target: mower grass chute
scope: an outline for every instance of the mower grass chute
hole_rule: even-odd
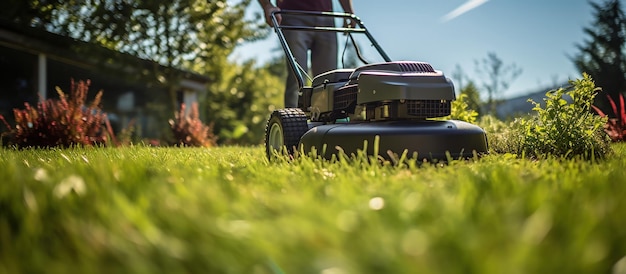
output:
[[[449,157],[456,158],[467,158],[487,153],[487,142],[484,130],[470,123],[453,120],[431,120],[450,115],[452,101],[456,99],[453,83],[440,71],[436,71],[429,63],[413,61],[392,61],[375,40],[358,17],[353,14],[280,10],[273,13],[274,29],[285,52],[288,63],[295,74],[299,85],[299,95],[298,107],[274,110],[267,121],[265,136],[266,155],[270,160],[277,151],[292,154],[301,149],[306,153],[314,153],[327,159],[338,153],[352,155],[363,149],[369,156],[380,151],[380,156],[386,158],[406,152],[410,155],[416,155],[421,160],[445,160]],[[300,69],[283,35],[283,31],[326,31],[343,32],[351,39],[359,59],[364,60],[351,34],[363,34],[382,58],[382,62],[370,63],[354,68],[341,68],[316,75],[309,86],[305,86],[303,76],[306,72]],[[275,19],[275,14],[288,14],[302,16],[329,16],[334,18],[349,19],[357,22],[357,28],[312,27],[304,26],[279,26]]]

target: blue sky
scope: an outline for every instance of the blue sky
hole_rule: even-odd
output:
[[[578,52],[575,45],[587,39],[582,28],[590,26],[593,20],[592,9],[587,0],[434,0],[353,0],[355,12],[393,60],[410,60],[427,62],[451,77],[458,64],[468,77],[478,83],[483,80],[476,72],[475,61],[482,60],[490,52],[494,52],[506,64],[514,63],[524,71],[499,98],[507,98],[519,96],[542,89],[546,89],[554,83],[562,83],[570,79],[579,78],[580,75],[569,58]],[[270,35],[268,39],[243,46],[231,57],[240,60],[254,58],[262,62],[281,53],[270,50],[278,46],[276,35]],[[481,4],[455,17],[450,13],[469,2]],[[249,12],[261,12],[259,5],[254,1]],[[335,9],[339,9],[339,5],[335,2]]]

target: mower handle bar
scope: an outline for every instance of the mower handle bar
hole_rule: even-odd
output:
[[[304,87],[304,82],[303,77],[298,65],[284,36],[283,30],[312,31],[317,31],[338,32],[350,34],[353,33],[364,33],[372,45],[386,62],[391,62],[391,60],[368,30],[360,19],[355,15],[350,13],[328,12],[303,11],[291,10],[278,10],[271,13],[272,24],[287,58],[287,61],[294,73],[299,86],[300,92]],[[352,20],[358,24],[359,28],[331,27],[307,26],[283,26],[279,25],[276,16],[278,14],[284,14],[314,17],[323,17],[340,18]]]

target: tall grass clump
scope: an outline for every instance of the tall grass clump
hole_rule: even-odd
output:
[[[55,87],[60,99],[49,99],[39,103],[34,107],[25,101],[25,109],[14,109],[15,127],[11,126],[4,117],[0,116],[5,125],[10,130],[1,134],[8,139],[6,143],[20,148],[31,147],[67,147],[79,145],[95,145],[108,143],[113,134],[106,115],[99,107],[103,91],[99,91],[91,103],[86,104],[90,81],[81,81],[75,82],[72,78],[70,97],[59,88]]]
[[[498,154],[511,153],[516,154],[520,149],[520,143],[522,139],[522,135],[519,133],[523,132],[519,123],[520,122],[505,122],[492,115],[484,115],[477,121],[477,125],[484,129],[488,139],[490,153],[500,153]]]
[[[546,155],[561,156],[567,158],[582,157],[587,159],[596,158],[603,158],[610,150],[609,144],[610,140],[603,129],[607,119],[591,113],[592,104],[598,90],[590,76],[584,72],[582,79],[569,81],[572,86],[567,89],[561,88],[547,92],[544,101],[544,107],[538,102],[529,100],[534,106],[533,111],[537,114],[526,119],[520,119],[513,123],[519,123],[520,146],[517,152],[532,157]],[[569,96],[573,102],[569,103],[565,100],[564,96]]]

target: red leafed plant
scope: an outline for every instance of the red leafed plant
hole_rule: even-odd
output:
[[[213,133],[211,127],[204,124],[199,118],[198,106],[195,102],[191,107],[188,114],[186,105],[182,103],[178,113],[175,113],[175,119],[170,119],[169,121],[175,140],[176,145],[184,146],[205,147],[211,147],[216,146],[217,137]]]
[[[11,127],[4,117],[0,116],[6,126],[10,131],[2,135],[9,135],[9,144],[19,147],[67,147],[79,145],[91,145],[107,143],[109,136],[113,137],[112,131],[105,114],[98,108],[102,95],[101,90],[89,105],[85,105],[90,82],[89,80],[75,82],[72,78],[70,98],[58,87],[56,89],[60,99],[49,99],[39,103],[34,107],[28,103],[24,103],[25,109],[14,109],[15,127]]]
[[[608,94],[607,96],[615,116],[614,118],[609,118],[607,122],[604,127],[605,131],[610,137],[612,141],[617,142],[624,141],[624,137],[626,136],[626,112],[624,99],[623,94],[619,93],[619,98],[620,104],[618,109],[616,104],[614,100]],[[594,106],[592,106],[595,111],[602,117],[607,117],[608,115],[598,108]]]

